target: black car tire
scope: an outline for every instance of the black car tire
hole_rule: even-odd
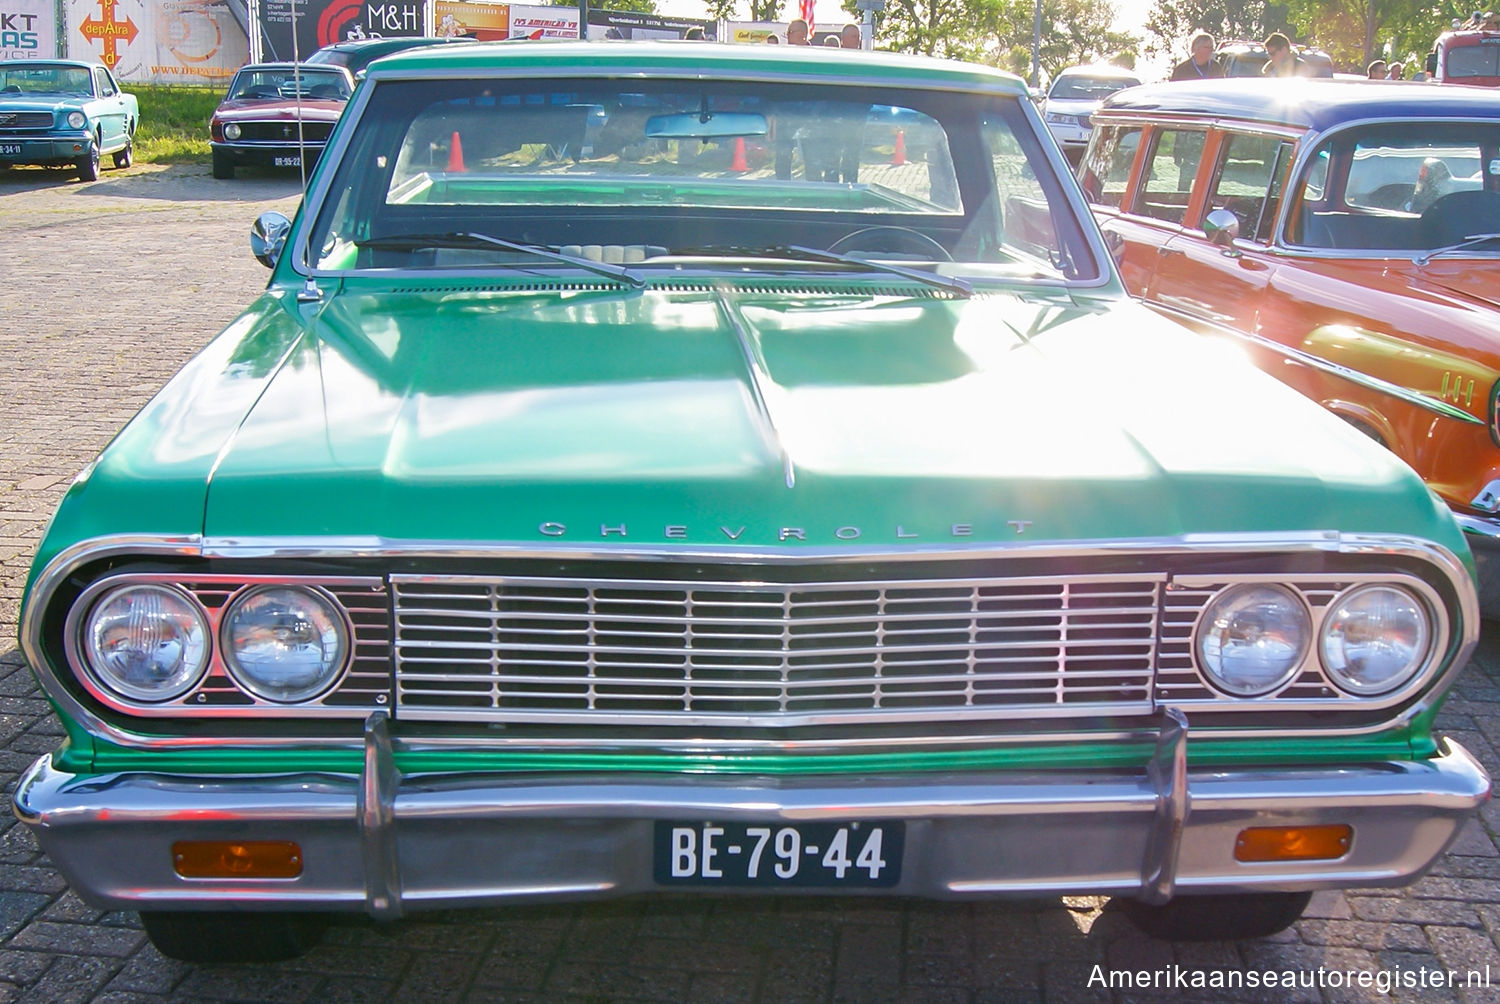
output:
[[[212,156],[212,175],[215,179],[226,180],[232,180],[235,175],[234,163],[229,155],[218,150],[214,150]]]
[[[1151,905],[1132,899],[1116,899],[1119,909],[1135,926],[1150,936],[1167,941],[1195,942],[1258,939],[1283,931],[1300,918],[1311,897],[1311,892],[1215,895],[1183,895],[1160,905]]]
[[[117,151],[113,154],[113,161],[115,168],[122,169],[130,167],[133,163],[133,139],[127,135],[125,147],[121,150]]]
[[[81,181],[90,182],[98,179],[100,172],[100,156],[98,144],[94,143],[87,154],[76,161],[76,174]]]
[[[326,919],[317,914],[241,912],[198,912],[144,911],[139,914],[150,941],[162,955],[185,962],[204,963],[263,963],[297,958],[317,945],[326,926]]]

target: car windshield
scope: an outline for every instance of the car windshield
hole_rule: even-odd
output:
[[[66,93],[92,95],[91,75],[87,68],[52,64],[37,64],[21,67],[10,66],[0,69],[0,95],[7,93]]]
[[[1478,77],[1493,77],[1500,76],[1500,39],[1476,45],[1450,46],[1447,50],[1446,76],[1451,78]]]
[[[343,73],[305,69],[296,74],[289,68],[242,70],[234,79],[225,100],[250,100],[296,98],[299,94],[303,98],[330,100],[348,100],[352,91]]]
[[[1372,125],[1342,132],[1321,144],[1308,161],[1296,188],[1299,195],[1288,232],[1292,243],[1329,250],[1422,252],[1450,246],[1474,234],[1500,231],[1500,123],[1429,122]],[[1469,252],[1476,255],[1495,255],[1496,246],[1482,243]]]
[[[316,51],[304,61],[308,64],[322,64],[348,67],[352,62],[353,56],[345,51],[332,48],[324,48]]]
[[[1080,100],[1101,101],[1116,91],[1139,84],[1139,80],[1114,76],[1095,77],[1080,75],[1065,75],[1055,81],[1048,95],[1049,99]]]
[[[676,267],[685,258],[782,257],[792,246],[911,263],[946,272],[966,264],[1011,275],[1092,278],[1099,274],[1081,228],[1016,96],[744,81],[703,82],[619,80],[386,80],[375,85],[311,235],[315,266],[324,269],[506,265],[519,257],[496,246],[398,246],[402,236],[471,233],[608,260]]]

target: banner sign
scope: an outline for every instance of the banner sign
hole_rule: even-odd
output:
[[[578,39],[579,35],[579,14],[576,8],[549,6],[520,5],[512,4],[509,9],[509,38],[527,38],[531,39],[554,38]]]
[[[742,22],[730,21],[725,23],[729,41],[744,43],[765,43],[768,37],[775,36],[778,42],[785,42],[786,25],[778,22]]]
[[[262,0],[254,7],[259,37],[259,61],[289,61],[293,59],[292,12],[295,2],[297,35],[295,53],[304,58],[319,48],[334,42],[372,37],[419,36],[424,34],[424,0]]]
[[[164,83],[223,83],[250,58],[246,31],[225,0],[67,0],[67,51],[70,58],[97,59],[111,68],[117,78],[125,81]]]
[[[56,16],[52,0],[0,0],[0,59],[55,58],[57,54]]]
[[[705,40],[717,40],[718,25],[716,21],[617,11],[599,10],[590,7],[588,14],[588,36],[589,40],[608,39],[682,39],[690,28],[701,28]]]
[[[469,36],[485,41],[504,40],[510,38],[510,28],[509,5],[501,4],[469,3],[464,0],[435,0],[434,9],[435,36],[447,38]]]

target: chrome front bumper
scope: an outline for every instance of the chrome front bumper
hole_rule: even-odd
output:
[[[656,820],[773,823],[858,820],[905,820],[905,850],[900,883],[880,894],[946,899],[1103,893],[1161,901],[1175,893],[1265,891],[1405,884],[1430,867],[1489,793],[1489,777],[1473,757],[1453,742],[1434,760],[1297,768],[1186,769],[1186,726],[1177,715],[1165,723],[1155,756],[1146,772],[1009,772],[803,777],[485,774],[398,775],[381,717],[368,726],[363,773],[201,777],[135,773],[73,776],[43,758],[20,780],[14,808],[79,894],[101,907],[158,910],[245,908],[364,911],[385,918],[415,909],[547,899],[584,899],[653,890],[653,833]],[[184,840],[296,840],[305,863],[302,876],[286,880],[188,880],[174,872],[171,844]],[[1350,850],[1339,860],[1245,864],[1234,859],[1236,835],[1247,826],[1344,823],[1355,829]]]

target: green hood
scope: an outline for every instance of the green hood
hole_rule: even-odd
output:
[[[1407,529],[1433,512],[1427,494],[1406,469],[1309,403],[1194,335],[1176,332],[1134,306],[1102,313],[1059,300],[1041,306],[1004,295],[967,301],[734,292],[558,293],[458,290],[337,294],[280,367],[219,459],[208,493],[204,532],[211,536],[334,534],[408,539],[600,541],[648,544],[671,540],[744,544],[929,543],[970,535],[978,539],[1144,537],[1228,530]]]
[[[1134,304],[1079,305],[1059,292],[1046,301],[993,293],[965,301],[828,292],[670,290],[569,292],[418,286],[405,290],[345,288],[320,305],[295,305],[284,292],[269,293],[168,386],[116,441],[75,493],[112,494],[114,505],[90,504],[90,526],[70,526],[68,503],[45,553],[100,532],[204,533],[210,537],[298,536],[633,545],[881,546],[1175,536],[1195,533],[1329,530],[1410,533],[1465,550],[1451,519],[1400,461],[1216,343],[1171,325]]]

